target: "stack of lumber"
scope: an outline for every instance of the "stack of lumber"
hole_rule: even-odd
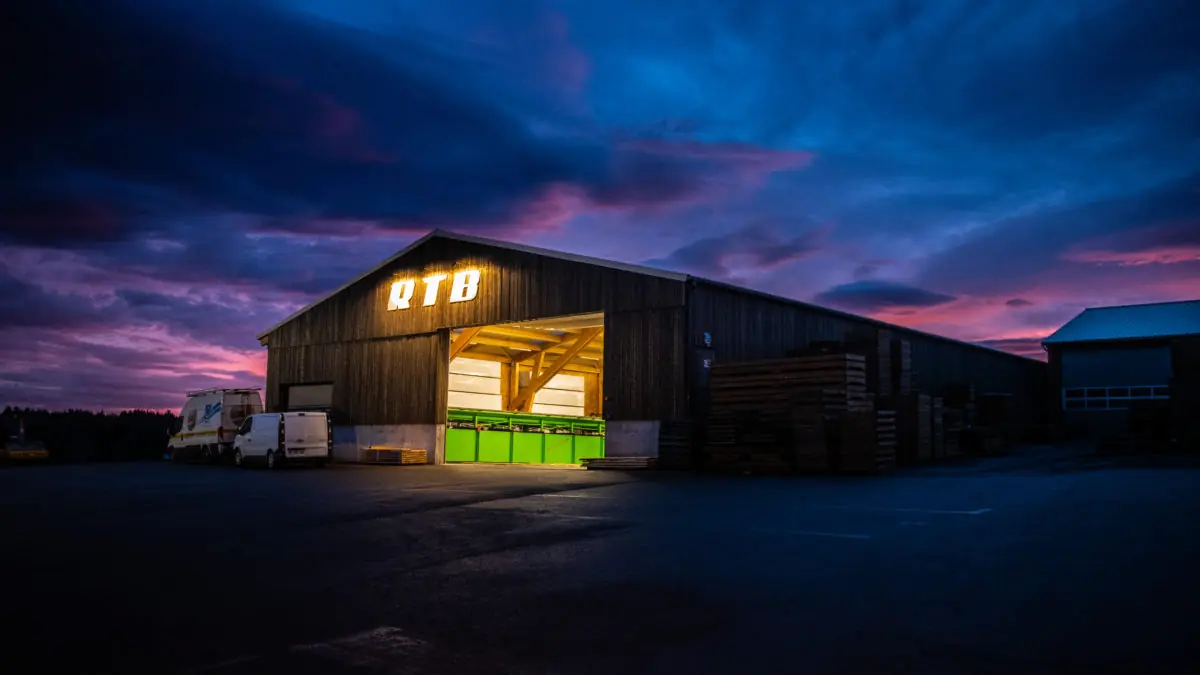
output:
[[[976,391],[974,385],[970,383],[959,383],[946,386],[944,392],[945,407],[961,410],[963,415],[962,422],[964,427],[975,424],[977,414]]]
[[[659,428],[659,457],[658,466],[665,468],[689,468],[692,463],[693,426],[690,420],[662,421]]]
[[[908,340],[891,340],[891,355],[890,364],[892,371],[892,385],[897,395],[906,396],[915,392],[917,386],[913,369],[913,356],[912,343]]]
[[[946,458],[946,449],[944,427],[944,406],[942,397],[931,397],[931,432],[930,434],[932,455],[933,459],[942,459]]]
[[[362,463],[412,465],[422,465],[428,463],[428,452],[424,449],[387,446],[370,445],[363,450],[360,459]]]
[[[832,444],[827,437],[832,427],[826,423],[826,419],[822,417],[814,420],[797,420],[792,426],[792,462],[796,470],[803,472],[823,472],[830,469],[828,446]]]
[[[898,441],[897,410],[879,409],[875,413],[876,431],[877,462],[885,462],[887,469],[895,468],[896,464],[896,452]]]
[[[866,358],[860,355],[840,353],[818,353],[788,358],[714,365],[711,371],[710,390],[711,404],[704,455],[708,468],[777,472],[800,468],[808,470],[827,468],[828,420],[846,414],[873,410],[866,388]]]
[[[862,354],[866,359],[867,389],[878,397],[888,398],[894,395],[895,389],[893,380],[892,347],[893,340],[891,331],[884,329],[873,329],[864,333],[855,333],[849,336],[845,344],[845,351],[854,354]]]
[[[943,431],[945,438],[945,453],[946,457],[951,458],[962,455],[962,451],[960,443],[960,437],[964,427],[964,413],[960,409],[948,407],[944,409],[943,426]]]
[[[925,394],[911,394],[897,398],[897,425],[899,442],[897,448],[897,460],[900,465],[911,466],[930,461],[933,456],[933,443],[931,435],[933,430],[931,397]]]
[[[881,446],[879,439],[880,430],[877,416],[874,410],[848,412],[837,419],[835,441],[830,446],[830,467],[835,471],[845,473],[867,473],[871,474],[884,472],[895,468],[895,454],[892,446]]]
[[[652,469],[657,466],[657,458],[649,457],[605,457],[601,458],[581,458],[580,461],[584,468],[591,470],[639,470]]]

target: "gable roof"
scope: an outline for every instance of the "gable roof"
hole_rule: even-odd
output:
[[[1200,335],[1200,300],[1091,308],[1085,310],[1043,341],[1043,345],[1083,342],[1129,340],[1171,337],[1190,335]]]
[[[434,229],[400,251],[313,302],[290,315],[275,325],[258,335],[257,339],[261,341],[271,333],[325,301],[406,255],[428,241],[435,238],[481,245],[543,256],[573,262],[592,265],[639,274],[659,277],[682,282],[687,281],[688,275],[659,269],[569,253],[498,240]]]
[[[1040,362],[1034,359],[978,343],[969,342],[888,323],[875,319],[723,282],[651,267],[574,254],[493,239],[439,230],[433,230],[395,254],[289,316],[256,337],[261,341],[274,331],[323,302],[409,253],[431,239],[437,238],[511,250],[537,255],[684,282],[700,282],[711,285],[838,317],[866,323],[880,327],[926,337],[1024,361]]]

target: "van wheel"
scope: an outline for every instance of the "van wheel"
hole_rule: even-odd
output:
[[[206,445],[201,447],[200,453],[202,461],[206,463],[211,463],[213,460],[212,450]]]
[[[266,457],[266,464],[268,469],[274,469],[278,468],[277,458],[274,451],[268,450]]]
[[[244,460],[243,459],[243,455],[240,449],[235,449],[234,454],[234,464],[239,468],[245,468]]]

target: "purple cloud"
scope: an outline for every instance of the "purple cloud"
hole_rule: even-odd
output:
[[[818,293],[814,299],[819,303],[856,311],[870,313],[884,309],[907,308],[923,308],[939,306],[955,301],[957,297],[893,282],[878,280],[863,280],[840,285]]]

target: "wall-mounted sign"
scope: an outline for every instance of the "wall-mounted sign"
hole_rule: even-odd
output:
[[[454,303],[472,300],[477,296],[480,277],[480,271],[476,269],[465,269],[453,273],[450,288],[448,302]],[[387,309],[389,311],[407,309],[411,306],[417,287],[417,279],[405,279],[392,283]],[[452,275],[436,274],[421,279],[422,295],[422,306],[432,306],[437,302],[444,281]]]

